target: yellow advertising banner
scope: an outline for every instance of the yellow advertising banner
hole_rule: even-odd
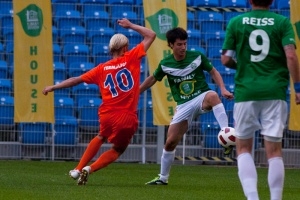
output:
[[[181,27],[185,29],[187,25],[186,12],[186,0],[143,0],[144,11],[145,21],[146,27],[150,28],[156,32],[157,36],[154,42],[149,49],[147,54],[149,66],[149,71],[152,75],[161,60],[172,53],[170,48],[168,47],[167,42],[165,35],[167,31],[175,27]],[[154,121],[152,122],[156,125],[168,125],[171,119],[175,112],[176,104],[173,99],[171,93],[166,76],[161,82],[158,82],[151,88],[153,104],[153,115]]]
[[[14,20],[14,86],[15,108],[15,122],[45,122],[54,123],[54,102],[52,93],[45,97],[42,93],[42,89],[47,85],[53,85],[53,67],[52,44],[52,25],[51,0],[13,0]]]
[[[295,104],[295,92],[293,87],[293,83],[291,80],[290,89],[291,93],[290,100],[290,108],[289,125],[289,129],[292,130],[296,131],[300,131],[300,106]],[[297,51],[298,58],[300,58],[300,12],[299,14],[300,6],[300,1],[298,0],[291,0],[290,3],[291,21],[294,26],[294,30],[296,35],[296,39]]]

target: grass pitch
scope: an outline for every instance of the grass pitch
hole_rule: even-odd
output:
[[[106,168],[92,174],[86,186],[77,186],[76,181],[72,180],[68,175],[68,171],[76,166],[75,162],[30,161],[0,160],[0,200],[25,200],[29,199],[46,200],[74,200],[91,199],[95,200],[99,199],[110,200],[147,200],[152,199],[181,200],[238,200],[245,199],[237,174],[237,167],[193,165],[173,165],[172,168],[168,186],[149,186],[144,184],[158,175],[160,166],[158,164],[114,163]],[[300,177],[299,169],[286,169],[286,175],[284,193],[284,199],[290,200],[299,199]],[[265,200],[270,199],[267,181],[267,168],[258,168],[259,186],[260,199]]]

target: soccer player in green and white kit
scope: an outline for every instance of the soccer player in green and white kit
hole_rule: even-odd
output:
[[[167,42],[169,47],[173,50],[173,54],[163,59],[159,64],[153,75],[149,76],[140,86],[140,91],[141,93],[152,86],[158,81],[161,81],[166,74],[174,100],[177,102],[176,112],[170,124],[168,131],[167,138],[161,158],[161,168],[159,177],[145,184],[152,185],[167,185],[171,166],[174,160],[175,154],[175,149],[178,143],[187,131],[193,119],[201,114],[213,110],[215,116],[221,128],[228,126],[228,118],[223,105],[217,93],[209,88],[205,80],[205,76],[203,70],[209,72],[215,82],[220,88],[222,96],[228,99],[233,99],[233,94],[226,90],[220,73],[214,68],[206,57],[201,53],[197,51],[186,51],[188,34],[184,29],[178,27],[170,30],[166,33]],[[225,150],[225,154],[231,153],[231,148]]]
[[[231,19],[226,29],[226,34],[221,59],[223,65],[231,68],[236,69],[235,82],[235,102],[234,109],[235,131],[237,139],[236,144],[238,171],[238,175],[245,194],[248,200],[255,200],[259,199],[257,188],[257,174],[254,161],[251,155],[253,142],[254,132],[260,129],[264,139],[265,150],[269,165],[268,180],[271,198],[273,200],[278,200],[282,199],[282,195],[284,182],[284,163],[282,157],[282,142],[283,132],[286,125],[288,113],[286,99],[286,92],[289,82],[289,73],[291,75],[296,93],[296,103],[300,105],[300,76],[298,59],[295,50],[295,44],[293,28],[288,18],[269,11],[269,8],[273,0],[249,0],[252,7],[252,11],[240,15]]]

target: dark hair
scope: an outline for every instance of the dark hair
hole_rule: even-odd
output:
[[[271,5],[273,1],[274,0],[252,0],[253,5],[257,6],[261,6],[266,7]]]
[[[169,44],[174,44],[177,38],[178,39],[183,40],[187,40],[188,36],[187,31],[180,27],[175,27],[177,28],[169,29],[171,30],[167,31],[166,36],[168,44],[169,47],[171,45]]]

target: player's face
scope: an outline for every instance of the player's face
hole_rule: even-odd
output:
[[[176,39],[176,41],[174,42],[175,43],[170,45],[173,51],[174,56],[177,58],[183,59],[185,57],[187,45],[187,40],[184,40]]]

